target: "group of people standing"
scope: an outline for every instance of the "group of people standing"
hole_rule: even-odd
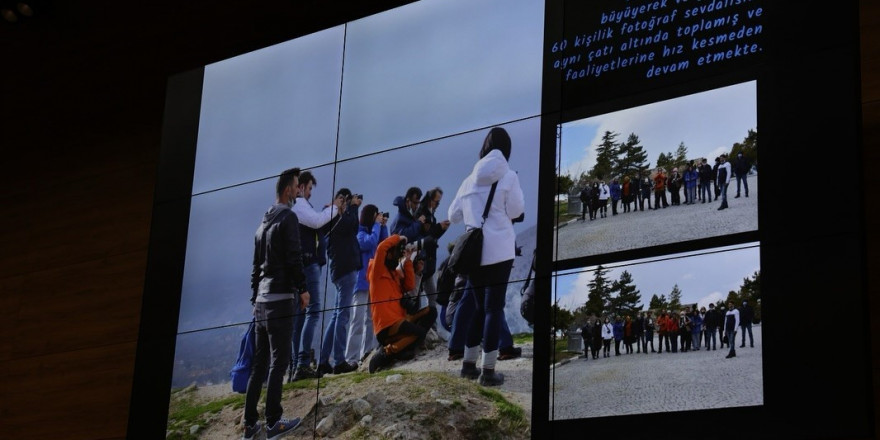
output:
[[[480,385],[501,385],[505,378],[495,370],[505,322],[506,288],[516,253],[513,222],[524,217],[525,202],[517,174],[508,165],[512,144],[508,132],[499,126],[489,130],[472,171],[461,184],[449,208],[448,220],[438,221],[434,215],[444,192],[437,186],[425,192],[414,186],[392,203],[399,209],[389,226],[388,215],[372,204],[362,205],[363,197],[341,187],[329,204],[317,210],[309,200],[317,181],[311,173],[294,167],[281,173],[276,184],[276,201],[263,216],[255,237],[250,299],[255,319],[255,349],[246,394],[243,439],[253,439],[264,430],[257,409],[264,381],[266,385],[265,429],[267,438],[277,438],[297,427],[300,420],[282,418],[281,389],[286,369],[289,381],[352,372],[372,352],[367,368],[371,373],[386,367],[395,360],[409,358],[437,321],[435,272],[437,241],[453,223],[462,223],[467,228],[483,227],[484,239],[480,263],[463,282],[470,306],[470,322],[462,322],[452,334],[466,335],[461,357],[461,377],[479,380]],[[319,293],[323,267],[329,263],[329,277],[336,289],[336,303],[319,347],[314,343],[322,306]],[[401,301],[407,294],[422,292],[428,299],[428,306],[406,310]],[[310,367],[315,347],[317,369]]]
[[[646,204],[649,211],[671,206],[688,205],[711,202],[722,199],[718,210],[728,209],[727,192],[732,177],[736,177],[737,187],[736,198],[740,197],[742,187],[746,197],[750,196],[747,178],[751,165],[740,151],[731,165],[726,153],[716,157],[714,166],[709,164],[704,157],[698,164],[691,160],[680,173],[678,167],[674,167],[668,172],[660,166],[654,171],[653,176],[635,177],[625,176],[612,179],[609,186],[604,180],[595,180],[581,189],[579,196],[581,203],[581,221],[585,221],[588,214],[590,220],[607,217],[609,204],[613,216],[618,215],[618,203],[622,205],[622,212],[644,211]],[[667,200],[667,192],[671,196]]]
[[[652,311],[642,312],[635,316],[606,316],[601,319],[592,315],[580,330],[584,346],[584,358],[598,359],[601,350],[602,357],[610,357],[613,342],[615,356],[621,356],[621,344],[626,352],[622,354],[643,353],[655,353],[672,353],[698,351],[703,347],[707,351],[716,350],[719,345],[723,349],[726,344],[729,350],[727,358],[736,357],[735,351],[737,328],[743,332],[740,347],[745,347],[747,333],[750,346],[754,347],[752,328],[755,312],[746,300],[739,308],[735,307],[733,301],[728,301],[727,307],[710,304],[697,310],[696,306],[677,312],[666,310],[660,310],[656,319]],[[659,340],[655,350],[655,333]]]

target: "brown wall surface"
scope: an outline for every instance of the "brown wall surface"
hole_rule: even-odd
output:
[[[160,140],[165,83],[167,76],[290,38],[290,30],[254,29],[272,22],[265,11],[250,12],[247,21],[238,19],[232,4],[227,12],[194,13],[187,4],[159,2],[118,20],[111,12],[76,2],[55,2],[50,26],[33,21],[23,32],[0,24],[0,45],[4,46],[1,96],[3,113],[0,142],[4,157],[0,171],[3,191],[0,197],[0,389],[0,438],[123,439],[126,434]],[[873,189],[880,188],[880,176],[876,171],[880,155],[880,1],[861,0],[863,155],[866,225],[877,225],[880,212]],[[874,295],[880,282],[878,228],[868,227],[867,278],[872,316],[880,316],[880,297]],[[331,13],[305,2],[296,10],[289,6],[284,12],[304,30],[321,28]],[[871,342],[875,397],[880,389],[880,344],[877,337]],[[349,14],[364,15],[364,9],[353,2],[340,2],[333,13],[343,22]],[[181,17],[202,16],[199,26],[192,26]],[[880,319],[871,320],[872,335],[880,335]],[[134,14],[152,14],[153,19],[138,18]],[[377,1],[374,10],[389,6]]]

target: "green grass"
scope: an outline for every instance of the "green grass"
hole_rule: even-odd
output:
[[[534,338],[533,337],[533,333],[519,333],[511,335],[515,346],[517,344],[522,344],[528,342],[532,342]]]
[[[567,338],[563,337],[554,339],[554,357],[551,361],[551,363],[557,363],[562,361],[566,359],[575,358],[583,353],[581,352],[573,352],[568,350],[568,342]]]
[[[244,394],[231,396],[214,401],[202,403],[195,403],[192,397],[185,395],[193,392],[195,390],[189,389],[177,390],[172,393],[172,401],[169,407],[169,428],[174,431],[166,438],[170,440],[193,440],[199,437],[189,434],[189,427],[197,424],[202,426],[206,415],[219,412],[225,407],[230,406],[234,409],[242,408],[245,402],[245,398]],[[179,397],[174,395],[179,393]]]
[[[478,393],[492,401],[498,410],[498,417],[489,419],[480,419],[475,422],[475,432],[481,433],[477,438],[486,439],[504,438],[506,434],[523,431],[529,429],[529,421],[525,419],[525,414],[524,410],[516,405],[511,403],[501,394],[495,390],[483,387],[478,387]]]
[[[568,201],[562,202],[557,205],[557,210],[556,214],[557,225],[566,223],[570,220],[577,218],[579,218],[579,215],[571,214],[568,213]]]

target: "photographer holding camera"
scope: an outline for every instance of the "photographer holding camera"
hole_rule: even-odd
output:
[[[321,347],[317,370],[322,374],[340,374],[356,370],[357,366],[347,362],[345,356],[350,315],[357,284],[358,272],[361,268],[360,247],[357,237],[359,226],[358,211],[363,199],[362,195],[354,194],[347,188],[341,188],[336,195],[336,200],[342,200],[341,214],[327,225],[328,248],[327,250],[330,261],[330,278],[336,289],[336,301]],[[333,366],[329,362],[332,354]]]
[[[416,218],[425,217],[424,235],[420,243],[422,245],[421,254],[424,259],[424,269],[421,286],[425,293],[430,307],[435,308],[437,303],[436,299],[437,295],[436,281],[434,275],[436,271],[438,241],[444,235],[450,224],[449,220],[437,221],[435,214],[443,195],[443,191],[439,186],[427,191],[419,204],[416,214]],[[434,323],[432,327],[435,331],[438,325]]]
[[[337,197],[319,212],[314,208],[310,200],[313,189],[317,184],[316,177],[309,171],[302,171],[298,181],[298,195],[291,209],[299,218],[299,231],[304,272],[309,291],[311,295],[305,313],[298,313],[294,318],[292,341],[292,355],[289,370],[288,382],[321,377],[320,373],[310,367],[311,353],[316,335],[316,328],[319,324],[323,297],[321,285],[323,267],[326,263],[325,239],[320,229],[327,225],[341,210],[343,200]]]
[[[437,317],[436,309],[425,307],[412,314],[408,314],[403,308],[400,301],[405,292],[413,290],[416,286],[416,276],[412,259],[413,248],[404,246],[407,242],[405,235],[392,234],[378,245],[374,258],[369,261],[367,273],[373,327],[379,346],[375,351],[369,362],[368,372],[372,373],[389,365],[404,351],[414,344],[418,344],[423,341],[428,330]]]
[[[377,345],[373,329],[369,301],[369,283],[367,279],[367,269],[369,262],[373,257],[379,243],[388,237],[388,229],[386,225],[388,218],[388,213],[380,213],[376,205],[366,203],[361,210],[360,223],[357,235],[362,266],[358,273],[357,285],[354,298],[346,351],[346,359],[349,364],[357,366]]]
[[[410,243],[416,241],[424,236],[428,229],[428,220],[424,214],[417,214],[421,198],[423,193],[421,189],[415,186],[409,188],[404,196],[397,196],[393,201],[393,205],[397,207],[398,211],[390,225],[390,230],[391,234],[399,234],[405,236]]]

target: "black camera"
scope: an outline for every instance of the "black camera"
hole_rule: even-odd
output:
[[[388,219],[390,217],[390,213],[388,212],[382,212],[381,215],[383,218]]]
[[[353,199],[363,200],[363,195],[361,194],[349,194],[345,199],[346,202],[350,202]]]

